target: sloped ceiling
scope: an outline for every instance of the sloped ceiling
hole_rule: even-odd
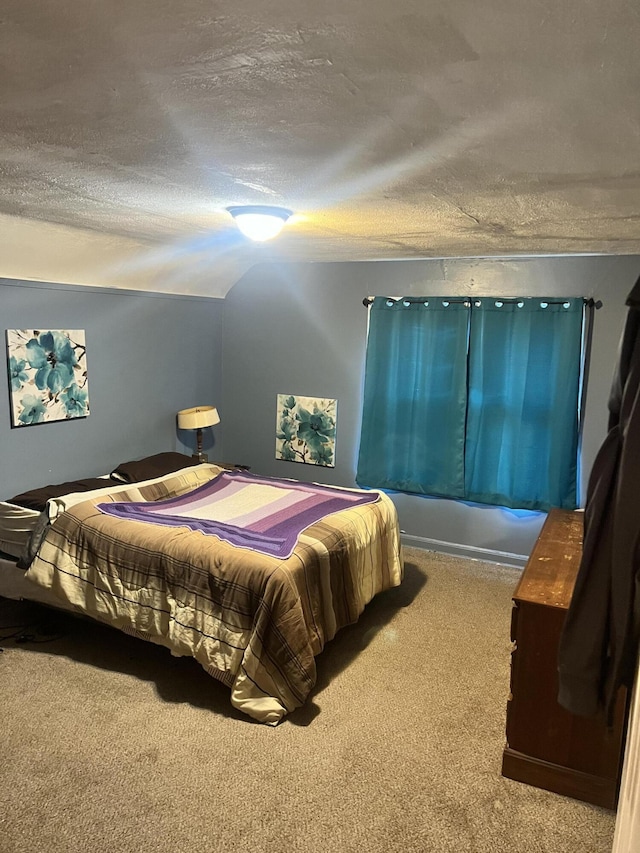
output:
[[[249,266],[267,259],[309,261],[568,253],[640,253],[640,5],[619,0],[325,0],[57,0],[3,0],[0,9],[0,276],[222,297]],[[239,235],[225,207],[242,203],[285,205],[296,212],[275,244],[255,246]]]

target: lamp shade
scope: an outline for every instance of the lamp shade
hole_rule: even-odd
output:
[[[220,422],[220,418],[217,409],[212,406],[199,406],[179,411],[177,415],[178,425],[179,429],[194,430],[212,426]]]
[[[264,242],[278,235],[286,222],[292,214],[292,211],[285,208],[258,205],[227,207],[228,212],[233,216],[240,231],[250,239],[259,242]]]

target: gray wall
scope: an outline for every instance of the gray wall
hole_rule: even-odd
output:
[[[266,265],[255,266],[231,289],[225,301],[223,389],[225,452],[230,461],[251,465],[254,471],[269,475],[355,486],[367,321],[362,299],[368,295],[408,295],[585,296],[601,300],[604,306],[596,312],[583,437],[582,468],[582,495],[595,454],[606,432],[607,402],[619,339],[626,315],[625,298],[640,273],[640,256],[583,256],[544,258],[474,259]],[[529,553],[546,515],[539,513],[519,512],[441,499],[393,494],[407,543],[521,564]],[[332,469],[275,460],[276,395],[280,393],[337,398],[336,468]]]
[[[223,421],[221,365],[223,300],[181,297],[0,279],[0,323],[3,338],[6,329],[85,329],[86,337],[90,411],[89,417],[11,429],[7,370],[2,369],[0,381],[0,501],[26,489],[76,478],[107,473],[120,462],[167,450],[192,453],[195,434],[176,431],[176,411],[193,405],[215,404]],[[223,455],[220,426],[207,431],[204,448],[211,447],[211,457]]]

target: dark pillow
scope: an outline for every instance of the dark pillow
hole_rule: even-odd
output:
[[[103,488],[107,488],[110,484],[108,479],[102,478],[87,478],[79,480],[45,486],[28,491],[8,499],[8,502],[24,508],[32,509],[40,512],[44,510],[47,500],[67,494]]]
[[[176,452],[163,452],[138,460],[122,463],[111,473],[111,480],[127,483],[135,483],[169,474],[191,466],[197,464],[197,461],[186,455]]]

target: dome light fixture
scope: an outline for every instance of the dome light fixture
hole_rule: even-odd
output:
[[[233,216],[240,231],[251,240],[261,242],[269,240],[277,236],[293,212],[285,208],[259,205],[231,206],[226,210]]]

